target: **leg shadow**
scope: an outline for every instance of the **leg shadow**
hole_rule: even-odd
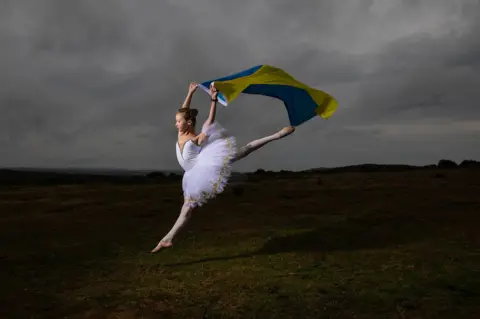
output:
[[[270,239],[259,249],[253,252],[227,256],[221,256],[173,264],[168,264],[163,266],[173,266],[190,265],[201,263],[246,258],[263,255],[268,255],[292,252],[319,252],[348,251],[371,249],[380,249],[397,246],[420,240],[428,236],[432,230],[432,225],[424,220],[418,220],[411,216],[400,217],[388,215],[373,215],[350,219],[331,225],[317,228],[312,230],[285,236],[281,236]]]

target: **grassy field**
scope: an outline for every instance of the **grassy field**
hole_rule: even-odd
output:
[[[19,186],[0,188],[0,318],[393,318],[480,318],[480,170],[454,169],[450,170],[425,170],[402,172],[321,174],[283,178],[262,178],[231,187],[222,195],[197,211],[190,223],[178,237],[172,248],[153,255],[149,252],[173,224],[181,207],[181,182],[144,183]]]

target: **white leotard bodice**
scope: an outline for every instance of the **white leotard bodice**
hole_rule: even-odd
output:
[[[184,145],[183,148],[183,152],[180,148],[179,142],[176,143],[176,147],[177,159],[181,167],[186,171],[187,171],[192,168],[195,164],[198,154],[200,153],[201,147],[195,144],[192,140],[188,140]]]

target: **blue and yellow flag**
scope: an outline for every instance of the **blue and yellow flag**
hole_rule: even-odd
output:
[[[263,95],[276,98],[283,101],[287,111],[291,126],[297,126],[309,120],[317,115],[326,119],[330,117],[336,110],[338,106],[338,102],[331,96],[323,91],[312,88],[298,81],[281,69],[266,65],[259,65],[249,69],[224,77],[200,83],[199,86],[208,93],[210,84],[213,82],[219,92],[218,97],[220,103],[226,106],[230,103],[241,93]]]

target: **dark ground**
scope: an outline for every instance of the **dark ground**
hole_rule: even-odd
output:
[[[56,179],[43,183],[6,184],[0,187],[0,318],[235,318],[480,318],[480,169],[425,169],[393,172],[365,172],[290,174],[274,177],[261,173],[238,185],[229,187],[226,192],[196,212],[191,222],[176,240],[174,247],[152,256],[149,252],[174,223],[181,205],[181,185],[179,179],[105,181],[58,184]]]

